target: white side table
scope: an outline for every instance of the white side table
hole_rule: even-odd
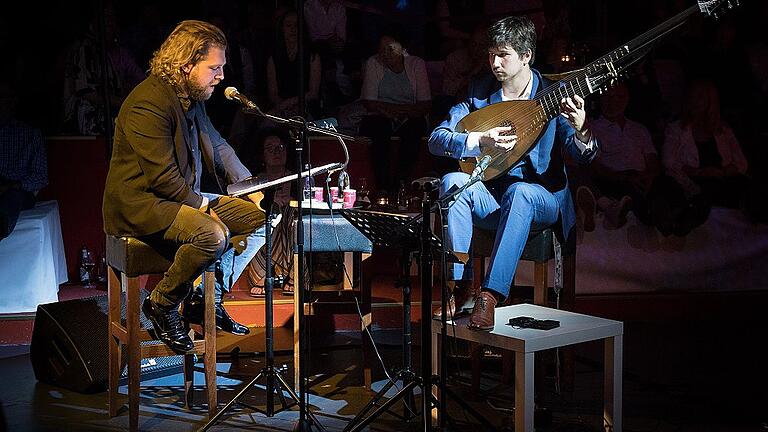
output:
[[[604,361],[605,365],[604,390],[604,412],[603,419],[604,429],[609,432],[622,432],[622,368],[623,322],[529,304],[518,304],[495,309],[495,328],[490,332],[469,330],[467,327],[468,317],[448,322],[447,333],[461,339],[515,352],[515,431],[534,432],[534,352],[595,340],[604,339]],[[507,324],[511,318],[520,316],[556,320],[560,322],[560,327],[551,330],[517,329]],[[432,320],[432,371],[438,371],[439,342],[442,323],[438,320]]]

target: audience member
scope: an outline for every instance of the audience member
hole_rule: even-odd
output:
[[[338,0],[308,0],[304,5],[304,17],[306,22],[307,30],[311,40],[315,47],[321,55],[323,61],[332,59],[335,60],[339,58],[343,50],[347,39],[346,30],[346,7]],[[330,68],[336,65],[329,65]]]
[[[409,55],[403,46],[402,39],[397,30],[391,29],[380,36],[378,53],[366,61],[361,99],[368,113],[362,120],[359,133],[372,139],[376,185],[380,194],[393,192],[398,184],[409,177],[422,147],[420,141],[427,128],[426,117],[431,108],[431,93],[425,63],[421,58]],[[391,142],[392,135],[400,138],[395,177],[391,177],[390,156],[394,149]]]
[[[484,10],[483,4],[488,3],[481,0],[438,0],[436,6],[436,15],[439,20],[438,31],[440,38],[440,44],[439,49],[440,57],[443,58],[450,53],[468,46],[474,30],[484,18],[482,15]]]
[[[40,130],[21,122],[17,119],[15,111],[17,100],[11,86],[7,83],[0,83],[0,240],[9,236],[15,227],[21,211],[33,207],[35,203],[37,192],[48,184],[46,151],[43,144],[42,134]]]
[[[670,227],[675,234],[683,235],[706,220],[711,205],[730,207],[738,207],[746,185],[747,163],[739,144],[729,125],[721,119],[718,90],[711,81],[698,80],[691,83],[681,112],[680,120],[672,123],[667,127],[665,140],[662,150],[662,162],[666,173],[673,178],[680,191],[676,194],[677,198],[684,197],[684,204],[677,202],[671,190],[666,191],[668,198],[665,202],[670,208],[669,218],[660,229],[663,233]]]
[[[118,43],[119,31],[115,14],[113,9],[107,7],[104,11],[104,29],[106,48],[106,72],[102,66],[101,46],[97,32],[98,14],[92,19],[87,32],[70,50],[66,60],[64,92],[65,103],[63,128],[65,132],[87,135],[97,135],[105,133],[105,122],[108,111],[114,120],[124,99],[134,86],[144,79],[145,74],[137,64],[133,55]]]
[[[625,111],[629,101],[629,90],[626,84],[620,83],[603,93],[600,99],[600,117],[592,122],[592,131],[601,143],[601,151],[589,167],[586,185],[577,189],[577,204],[582,210],[594,207],[592,194],[597,197],[596,204],[597,209],[603,212],[610,228],[619,228],[625,224],[627,212],[631,209],[642,220],[647,220],[646,215],[647,208],[646,199],[653,181],[660,174],[660,164],[648,130],[645,126],[626,117]],[[590,231],[589,223],[585,223],[585,231]],[[591,215],[586,214],[585,222],[591,220]]]
[[[132,16],[120,15],[124,18],[120,33],[122,44],[133,54],[137,63],[142,67],[149,64],[154,52],[173,28],[174,23],[166,17],[164,11],[161,7],[162,3],[154,1],[142,2],[138,6],[134,3],[125,3],[125,9],[120,10],[136,14]]]
[[[283,294],[288,295],[293,295],[293,247],[295,243],[296,213],[296,208],[289,205],[291,199],[295,199],[295,195],[292,191],[293,182],[287,182],[275,188],[273,201],[274,205],[272,214],[275,221],[279,216],[279,224],[272,230],[272,273],[274,277],[282,276],[286,283],[283,287]],[[287,145],[290,139],[279,129],[271,128],[263,131],[258,147],[262,149],[261,162],[255,161],[253,157],[244,157],[247,166],[253,171],[258,171],[257,177],[269,181],[288,176],[294,173],[287,168]],[[254,297],[264,297],[264,281],[266,270],[266,248],[262,247],[247,267],[247,276],[250,286],[250,295]],[[272,288],[279,288],[276,284]]]
[[[304,16],[308,33],[314,49],[320,54],[322,70],[321,98],[325,110],[333,109],[347,101],[348,85],[349,78],[344,73],[344,59],[347,37],[347,24],[346,7],[338,0],[307,0],[304,5]]]
[[[303,110],[299,106],[298,90],[299,76],[298,41],[297,14],[293,11],[289,10],[278,19],[276,29],[277,33],[274,49],[267,61],[267,73],[268,95],[271,107],[270,112],[275,115],[283,117],[289,117],[301,114]],[[303,54],[305,101],[309,116],[319,116],[319,103],[321,72],[321,63],[320,56],[312,49],[307,37],[304,42]]]
[[[443,67],[442,82],[442,88],[440,98],[435,98],[435,103],[441,106],[435,108],[439,118],[443,118],[455,103],[466,98],[468,86],[472,79],[476,78],[482,73],[491,73],[487,60],[487,38],[486,34],[487,26],[479,25],[474,28],[466,45],[448,54]]]
[[[215,14],[210,17],[209,21],[224,32],[228,40],[227,63],[224,68],[225,86],[234,86],[242,93],[251,97],[255,92],[254,67],[249,50],[240,40],[241,33],[225,16]],[[215,128],[224,136],[229,137],[237,133],[232,131],[235,117],[240,110],[239,105],[226,99],[222,87],[221,91],[215,92],[206,104],[206,109]],[[238,143],[232,143],[236,148]]]

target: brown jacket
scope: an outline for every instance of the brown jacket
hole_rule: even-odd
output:
[[[199,209],[203,197],[192,188],[195,177],[195,162],[185,116],[181,104],[172,87],[155,76],[149,76],[130,93],[122,105],[116,121],[113,148],[103,201],[104,231],[109,234],[138,236],[155,233],[168,228],[183,204]],[[217,182],[222,190],[226,190],[227,184],[238,182],[250,176],[250,172],[240,161],[231,147],[214,128],[205,111],[204,104],[200,103],[202,108],[197,111],[196,122],[199,127],[199,141],[203,157],[203,165]]]

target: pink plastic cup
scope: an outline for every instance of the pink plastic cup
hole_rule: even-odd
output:
[[[321,187],[313,187],[313,196],[314,200],[320,202],[324,201],[323,196],[323,188]]]
[[[349,189],[344,189],[343,194],[343,208],[351,208],[354,206],[356,199],[356,191],[355,189],[351,189],[347,188]]]

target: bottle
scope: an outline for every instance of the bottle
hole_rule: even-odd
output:
[[[405,182],[404,180],[401,180],[399,188],[397,192],[396,202],[398,210],[404,211],[408,209],[408,193]]]
[[[100,263],[100,265],[98,275],[98,280],[101,284],[106,282],[107,275],[107,271],[106,258],[102,256]]]
[[[93,272],[95,265],[92,254],[84,244],[80,252],[80,257],[79,278],[84,287],[89,288],[93,286],[92,283],[94,281],[94,277]]]

